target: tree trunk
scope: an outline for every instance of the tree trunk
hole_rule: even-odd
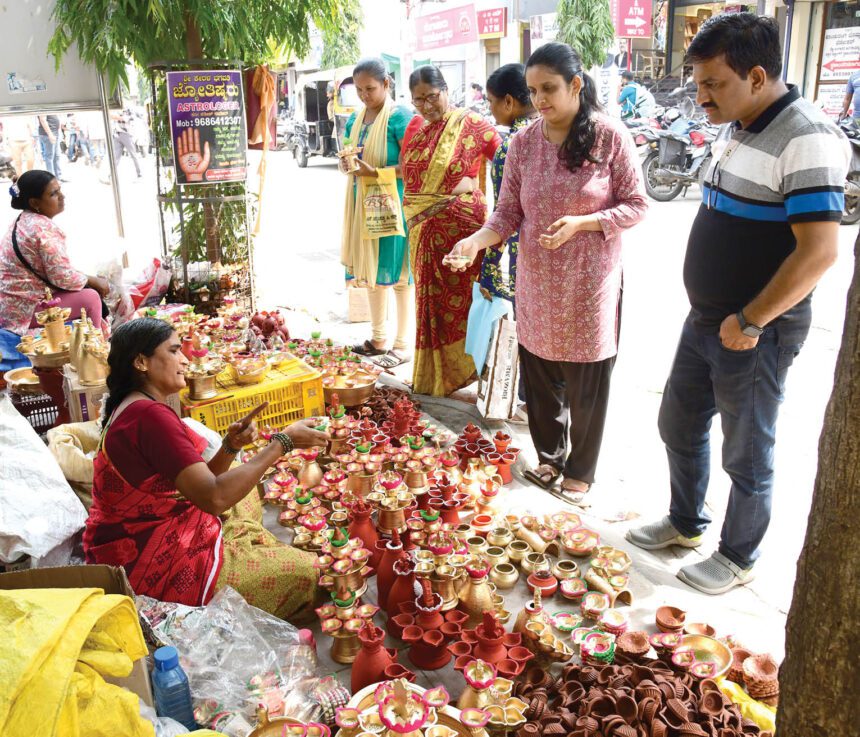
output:
[[[819,447],[819,465],[804,547],[799,560],[791,608],[788,616],[786,638],[786,657],[780,672],[780,703],[778,712],[777,733],[779,737],[822,737],[860,734],[860,634],[857,629],[860,612],[860,240],[859,236],[855,245],[855,268],[848,299],[842,344],[837,363],[833,390],[827,410]]]
[[[204,234],[206,245],[207,260],[211,263],[221,262],[220,232],[219,221],[213,205],[209,203],[203,203],[204,221]],[[186,52],[188,59],[203,59],[204,55],[200,31],[195,19],[190,13],[185,13],[186,37]]]

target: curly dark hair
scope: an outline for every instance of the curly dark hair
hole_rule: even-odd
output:
[[[539,47],[528,59],[526,69],[535,66],[545,66],[564,78],[569,85],[577,75],[583,80],[579,98],[580,106],[567,135],[559,150],[559,157],[570,171],[575,171],[587,162],[601,163],[592,152],[596,139],[596,127],[594,114],[602,109],[597,97],[596,87],[590,76],[584,72],[581,58],[577,52],[567,44],[552,42]]]
[[[138,318],[125,323],[113,331],[108,359],[109,373],[106,381],[109,394],[105,405],[102,424],[106,426],[112,413],[131,393],[139,388],[140,378],[133,361],[140,355],[152,356],[159,345],[169,339],[174,332],[173,327],[164,321],[153,318]]]

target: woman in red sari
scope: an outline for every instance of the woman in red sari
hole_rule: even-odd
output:
[[[171,326],[160,320],[144,318],[125,323],[113,333],[109,358],[108,398],[104,413],[104,434],[94,462],[93,501],[83,538],[86,562],[123,566],[136,593],[193,606],[205,605],[217,590],[229,584],[251,604],[282,618],[298,619],[309,613],[318,592],[313,555],[284,545],[262,527],[260,503],[255,487],[266,470],[294,446],[325,445],[329,437],[304,422],[294,423],[246,463],[230,468],[239,449],[256,439],[256,428],[252,420],[231,424],[220,450],[206,463],[200,454],[208,443],[182,422],[164,401],[185,386],[184,372],[188,362],[180,350],[181,343]]]
[[[414,362],[413,389],[415,393],[446,396],[474,380],[474,361],[465,352],[466,325],[471,304],[472,284],[479,275],[480,263],[458,274],[441,263],[456,242],[480,230],[486,218],[486,202],[477,180],[486,160],[491,160],[502,140],[493,126],[482,117],[467,110],[450,108],[446,83],[440,71],[434,66],[423,66],[413,72],[409,80],[413,103],[424,123],[404,145],[401,162],[404,182],[404,207],[409,233],[411,263],[416,286],[416,348]]]

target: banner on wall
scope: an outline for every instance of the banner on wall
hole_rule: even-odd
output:
[[[835,120],[840,116],[846,92],[844,83],[819,84],[816,100],[816,104],[820,106],[823,112],[830,117]],[[853,108],[849,108],[849,114],[852,114]]]
[[[472,4],[419,17],[416,20],[416,48],[420,51],[430,50],[455,45],[477,42],[478,38],[476,13]]]
[[[860,71],[860,27],[846,27],[826,30],[824,39],[819,77],[819,82],[846,80],[854,73]]]
[[[247,175],[246,146],[247,141],[241,71],[237,70],[193,70],[167,73],[169,115],[177,182],[180,186],[245,180]]]
[[[532,51],[545,44],[556,40],[559,29],[557,13],[548,13],[540,15],[531,16],[529,24],[530,28],[530,46]]]

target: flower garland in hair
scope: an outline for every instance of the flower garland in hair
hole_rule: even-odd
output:
[[[9,194],[14,198],[20,196],[20,191],[16,183],[12,183],[9,189]]]

